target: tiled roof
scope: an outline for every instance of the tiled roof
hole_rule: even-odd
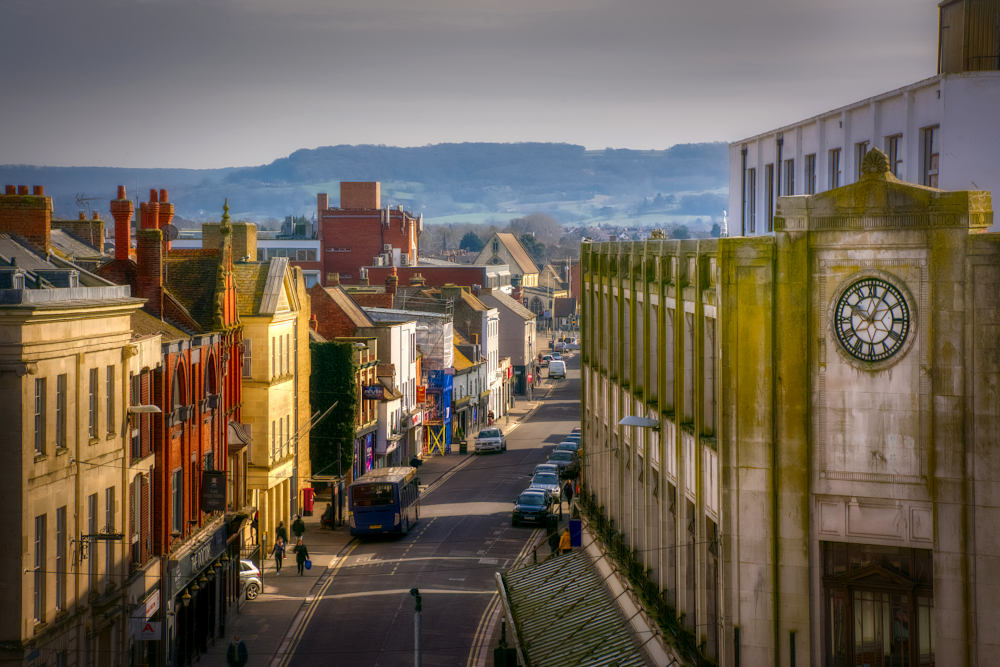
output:
[[[463,371],[473,367],[475,365],[468,358],[463,355],[456,345],[454,348],[454,358],[453,367],[455,371]]]
[[[94,257],[98,258],[104,256],[101,252],[93,247],[79,240],[70,233],[64,230],[52,228],[50,232],[50,243],[57,251],[70,258],[89,258]]]
[[[166,286],[171,294],[188,312],[204,331],[214,330],[214,319],[216,307],[215,293],[219,259],[218,252],[213,250],[203,250],[197,253],[169,253],[166,263]]]
[[[238,310],[241,317],[255,317],[258,313],[263,299],[264,289],[268,275],[269,263],[253,262],[241,263],[234,263],[234,277],[236,288]]]
[[[131,315],[131,325],[133,337],[140,337],[149,335],[160,334],[163,341],[184,340],[191,337],[171,324],[154,317],[143,310],[138,310]]]
[[[536,274],[540,271],[537,266],[515,235],[511,233],[503,233],[497,232],[497,236],[506,248],[521,270],[523,274]]]
[[[567,554],[552,557],[540,564],[511,570],[499,576],[503,586],[503,605],[512,618],[518,646],[523,653],[527,664],[551,667],[605,667],[609,665],[642,667],[647,664],[644,654],[628,628],[628,623],[592,565],[589,557],[584,550],[575,550]]]
[[[0,258],[8,261],[12,259],[16,260],[17,266],[29,271],[42,270],[50,270],[55,268],[52,264],[38,254],[25,243],[24,245],[16,239],[7,234],[0,234]]]

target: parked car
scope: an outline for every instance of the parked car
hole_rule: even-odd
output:
[[[578,452],[581,446],[579,442],[566,441],[559,444],[554,451],[567,451]]]
[[[522,492],[514,502],[511,524],[515,527],[521,523],[546,524],[553,513],[555,503],[549,494],[543,491],[530,489]]]
[[[553,360],[553,355],[547,354],[542,356],[542,366],[547,367],[548,367],[549,363]]]
[[[557,502],[561,502],[561,484],[558,475],[550,472],[540,472],[533,475],[531,482],[527,490],[538,489],[547,493]]]
[[[562,341],[558,341],[556,342],[555,342],[553,347],[554,351],[559,352],[563,351],[565,348],[565,343]]]
[[[582,438],[580,433],[572,433],[563,437],[563,441],[572,441],[579,442]]]
[[[533,474],[544,472],[558,474],[559,470],[558,466],[554,464],[548,463],[538,463],[535,468]]]
[[[571,434],[580,434],[582,433],[582,429],[579,427],[574,427],[576,428],[572,429]]]
[[[557,465],[561,472],[565,469],[577,462],[579,458],[577,453],[570,451],[560,450],[558,451],[554,451],[548,456],[548,461]]]
[[[506,439],[501,429],[492,426],[491,428],[483,429],[478,433],[474,445],[474,453],[478,453],[488,451],[497,451],[502,452],[506,450]]]
[[[561,354],[557,352],[551,355],[552,360],[562,360],[563,358]]]
[[[566,375],[565,362],[560,360],[554,360],[550,362],[548,369],[548,376],[550,379],[559,378],[565,379]]]
[[[248,600],[253,600],[258,596],[261,591],[261,585],[260,570],[249,560],[242,559],[240,562],[240,578],[245,587],[246,596]]]
[[[579,339],[574,337],[566,339],[564,346],[564,350],[571,350],[580,349]]]

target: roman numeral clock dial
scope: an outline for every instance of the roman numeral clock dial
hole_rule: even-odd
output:
[[[846,289],[838,301],[834,314],[834,329],[840,344],[849,355],[863,362],[878,362],[887,360],[901,350],[910,331],[910,309],[904,296],[894,285],[882,279],[871,277],[856,281]]]

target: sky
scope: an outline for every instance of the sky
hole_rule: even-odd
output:
[[[938,0],[401,0],[0,0],[0,164],[83,166],[212,168],[264,164],[302,148],[344,144],[422,145],[452,142],[562,142],[600,148],[663,149],[681,142],[734,141],[935,75],[936,71]]]

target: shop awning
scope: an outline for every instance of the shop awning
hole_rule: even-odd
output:
[[[644,666],[648,664],[644,650],[629,629],[629,624],[593,566],[587,552],[575,550],[567,554],[550,558],[542,563],[497,574],[497,582],[509,624],[514,630],[514,642],[525,667],[569,667]]]

